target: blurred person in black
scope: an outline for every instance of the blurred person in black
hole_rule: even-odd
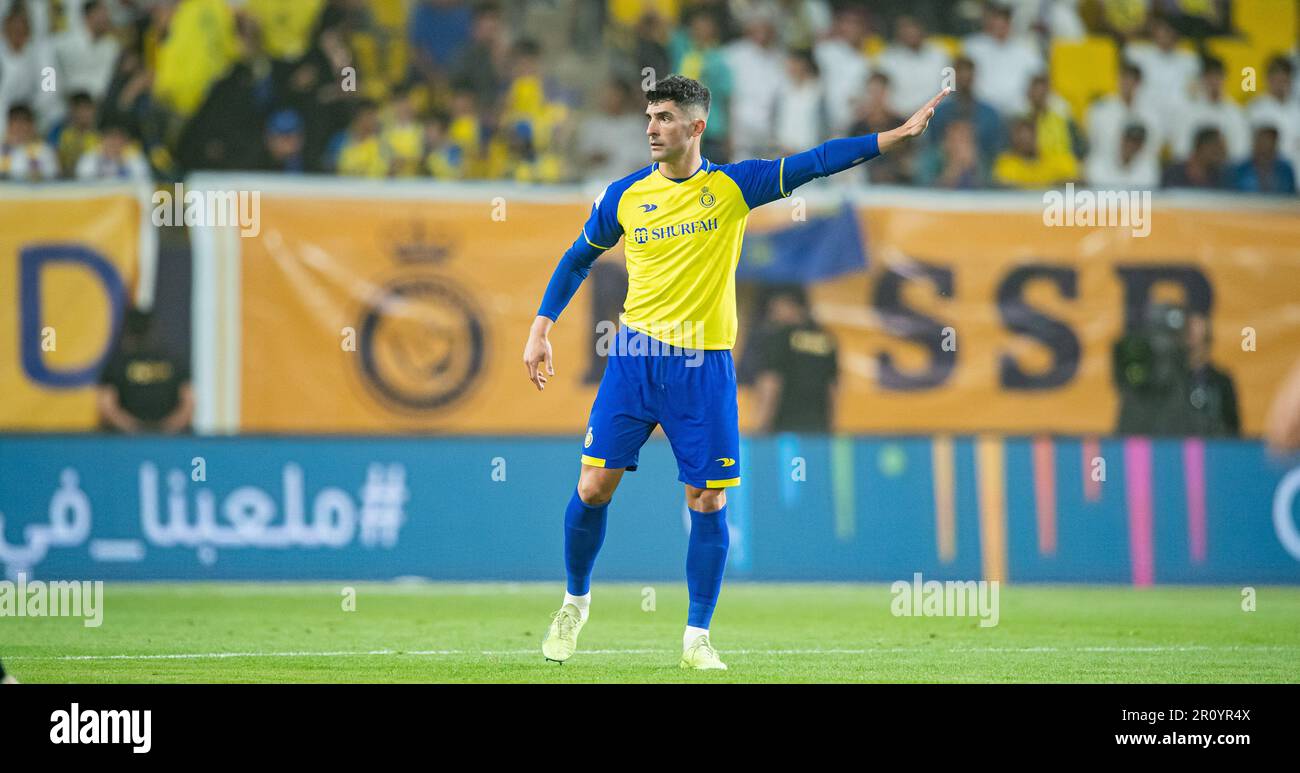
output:
[[[125,433],[156,432],[175,434],[189,430],[194,408],[189,366],[161,345],[152,330],[152,314],[133,309],[127,312],[121,337],[100,376],[97,403],[103,430]]]
[[[1188,188],[1221,189],[1227,186],[1227,148],[1221,133],[1215,128],[1207,126],[1199,129],[1195,135],[1192,153],[1185,162],[1172,165],[1166,169],[1162,178],[1162,186],[1166,188]]]
[[[855,103],[855,118],[848,131],[851,136],[886,131],[905,120],[892,110],[891,85],[889,77],[882,72],[874,72],[868,79],[865,95]],[[862,172],[872,183],[887,184],[903,184],[912,182],[916,151],[916,147],[910,147],[892,156],[879,165],[867,165]]]
[[[831,430],[834,411],[834,394],[838,373],[836,340],[813,319],[799,289],[781,289],[768,298],[766,322],[759,333],[756,390],[756,430],[762,432],[806,432],[825,433]]]
[[[1191,434],[1209,436],[1238,436],[1240,432],[1240,420],[1234,384],[1230,375],[1214,366],[1210,359],[1212,347],[1212,327],[1206,314],[1190,313],[1187,322],[1188,361],[1190,372],[1189,391],[1186,399],[1190,410]]]
[[[1240,425],[1235,389],[1231,377],[1210,363],[1211,327],[1205,314],[1190,313],[1178,306],[1157,304],[1150,307],[1145,317],[1118,341],[1114,350],[1114,368],[1120,396],[1120,411],[1117,430],[1120,434],[1224,437],[1239,435]]]

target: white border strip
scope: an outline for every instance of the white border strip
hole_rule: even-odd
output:
[[[570,203],[588,204],[604,183],[589,183],[540,186],[501,181],[444,182],[413,180],[383,180],[344,178],[328,175],[278,175],[207,172],[192,174],[186,181],[186,188],[225,190],[255,190],[265,193],[284,193],[318,198],[477,202],[489,203],[497,196],[516,201],[565,204]],[[910,207],[946,211],[1042,211],[1044,191],[948,191],[902,186],[845,186],[831,179],[817,181],[797,190],[797,195],[814,204],[842,202],[846,198],[854,204],[870,207]],[[1300,215],[1300,199],[1184,190],[1152,190],[1153,202],[1163,208],[1220,211],[1274,212]],[[1093,189],[1077,186],[1076,193]]]

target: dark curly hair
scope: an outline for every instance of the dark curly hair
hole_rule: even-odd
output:
[[[648,103],[671,101],[684,110],[699,108],[705,115],[709,112],[711,97],[709,89],[693,79],[677,74],[673,74],[655,83],[653,88],[647,91],[645,95]]]

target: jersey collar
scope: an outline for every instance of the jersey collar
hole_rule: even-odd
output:
[[[706,171],[710,168],[711,164],[707,159],[702,157],[701,164],[696,171],[686,178],[670,178],[661,171],[659,162],[655,162],[655,171],[664,179],[677,184],[685,182],[693,178],[702,171]]]

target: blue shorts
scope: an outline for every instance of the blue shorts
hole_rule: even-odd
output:
[[[620,327],[591,411],[582,454],[582,463],[593,467],[637,469],[639,451],[658,424],[662,426],[674,452],[681,482],[699,488],[721,488],[739,485],[739,440],[736,375],[731,350],[670,349],[664,344],[644,334]]]

